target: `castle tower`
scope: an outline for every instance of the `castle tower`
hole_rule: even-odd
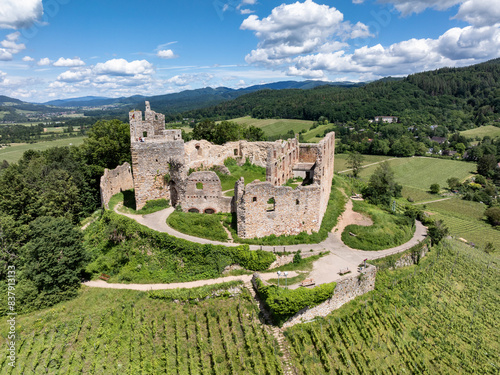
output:
[[[169,199],[173,205],[182,200],[184,194],[182,181],[184,181],[187,175],[184,158],[184,142],[179,129],[165,129],[165,115],[151,111],[149,102],[146,102],[145,118],[143,119],[141,111],[135,110],[129,113],[131,144],[132,166],[134,178],[134,186],[137,210],[141,208],[150,200],[163,199]]]

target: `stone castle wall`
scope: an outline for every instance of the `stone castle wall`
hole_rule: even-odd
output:
[[[376,274],[376,267],[368,265],[362,278],[357,275],[353,275],[337,282],[333,296],[319,305],[311,308],[304,308],[283,324],[283,328],[288,328],[297,324],[309,321],[319,316],[323,318],[346,303],[370,291],[374,290]]]
[[[208,168],[217,165],[223,165],[226,158],[234,158],[243,164],[248,157],[250,163],[260,166],[266,167],[268,150],[271,147],[269,142],[251,142],[245,141],[229,142],[223,145],[216,145],[204,140],[193,140],[185,144],[186,165],[190,168],[198,168],[202,166]]]
[[[237,219],[238,237],[245,238],[264,237],[272,234],[281,235],[296,235],[304,231],[310,233],[319,231],[321,220],[319,216],[318,209],[320,202],[320,187],[316,185],[302,186],[295,189],[285,186],[275,186],[268,182],[255,182],[247,185],[243,193],[237,202]],[[267,203],[273,198],[274,203]]]
[[[293,170],[294,165],[299,162],[299,145],[297,137],[286,141],[278,141],[271,143],[271,147],[268,148],[268,152],[266,170],[266,181],[271,183],[274,185],[281,185],[286,183],[289,179],[294,177]]]
[[[253,182],[235,192],[237,219],[238,237],[245,238],[263,237],[273,234],[278,235],[294,235],[304,232],[310,233],[319,231],[324,214],[326,210],[330,193],[334,169],[334,148],[335,136],[333,132],[327,134],[324,140],[317,144],[297,144],[298,147],[294,148],[294,143],[290,143],[290,149],[287,145],[286,158],[290,157],[290,161],[313,164],[314,174],[312,184],[294,189],[284,186],[277,186],[270,182]],[[289,164],[291,173],[293,174],[293,166]],[[274,204],[268,203],[274,199]],[[297,159],[293,156],[295,151]]]
[[[112,170],[106,168],[103,175],[100,180],[101,203],[105,208],[109,209],[109,202],[112,196],[126,190],[133,189],[134,187],[134,183],[130,164],[126,162],[122,165]]]
[[[186,184],[185,203],[183,209],[192,212],[208,213],[225,212],[231,212],[231,197],[223,197],[222,193],[220,180],[216,173],[211,171],[204,171],[202,172],[194,172],[187,177]]]

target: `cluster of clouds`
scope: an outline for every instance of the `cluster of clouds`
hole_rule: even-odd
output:
[[[2,0],[0,10],[0,29],[15,29],[28,28],[43,16],[43,9],[42,0]]]
[[[469,26],[451,28],[436,39],[411,39],[385,46],[379,44],[369,47],[368,42],[373,35],[368,26],[360,22],[353,24],[344,20],[344,15],[336,8],[318,4],[312,0],[305,1],[276,7],[268,17],[260,19],[255,15],[250,15],[241,24],[240,29],[253,31],[259,42],[256,49],[252,50],[245,58],[247,63],[281,70],[292,76],[299,76],[315,79],[326,79],[348,75],[355,76],[360,80],[377,78],[386,75],[401,75],[423,70],[447,66],[464,65],[500,56],[500,8],[497,0],[442,0],[438,2],[434,0],[380,0],[380,2],[391,4],[403,17],[429,9],[445,10],[453,6],[460,4],[457,14],[453,18],[467,22]],[[367,44],[354,49],[349,43],[354,39],[361,40]],[[363,3],[365,0],[353,0],[354,3]],[[388,11],[387,19],[390,23],[390,15]]]

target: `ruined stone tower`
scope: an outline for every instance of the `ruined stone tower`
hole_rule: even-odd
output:
[[[164,198],[169,199],[174,207],[182,198],[184,193],[181,182],[185,180],[187,174],[184,163],[184,142],[181,136],[181,129],[165,130],[165,116],[151,110],[149,102],[146,102],[146,108],[143,119],[141,111],[135,110],[129,113],[131,144],[132,165],[136,203],[137,210],[142,208],[148,200],[152,200]]]

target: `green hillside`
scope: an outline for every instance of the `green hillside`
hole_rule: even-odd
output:
[[[361,296],[324,318],[315,319],[314,323],[298,325],[285,331],[295,366],[300,374],[497,374],[500,370],[499,354],[500,350],[499,307],[498,291],[500,277],[499,260],[467,246],[456,243],[446,243],[423,258],[418,265],[392,271],[378,271],[375,291]]]

